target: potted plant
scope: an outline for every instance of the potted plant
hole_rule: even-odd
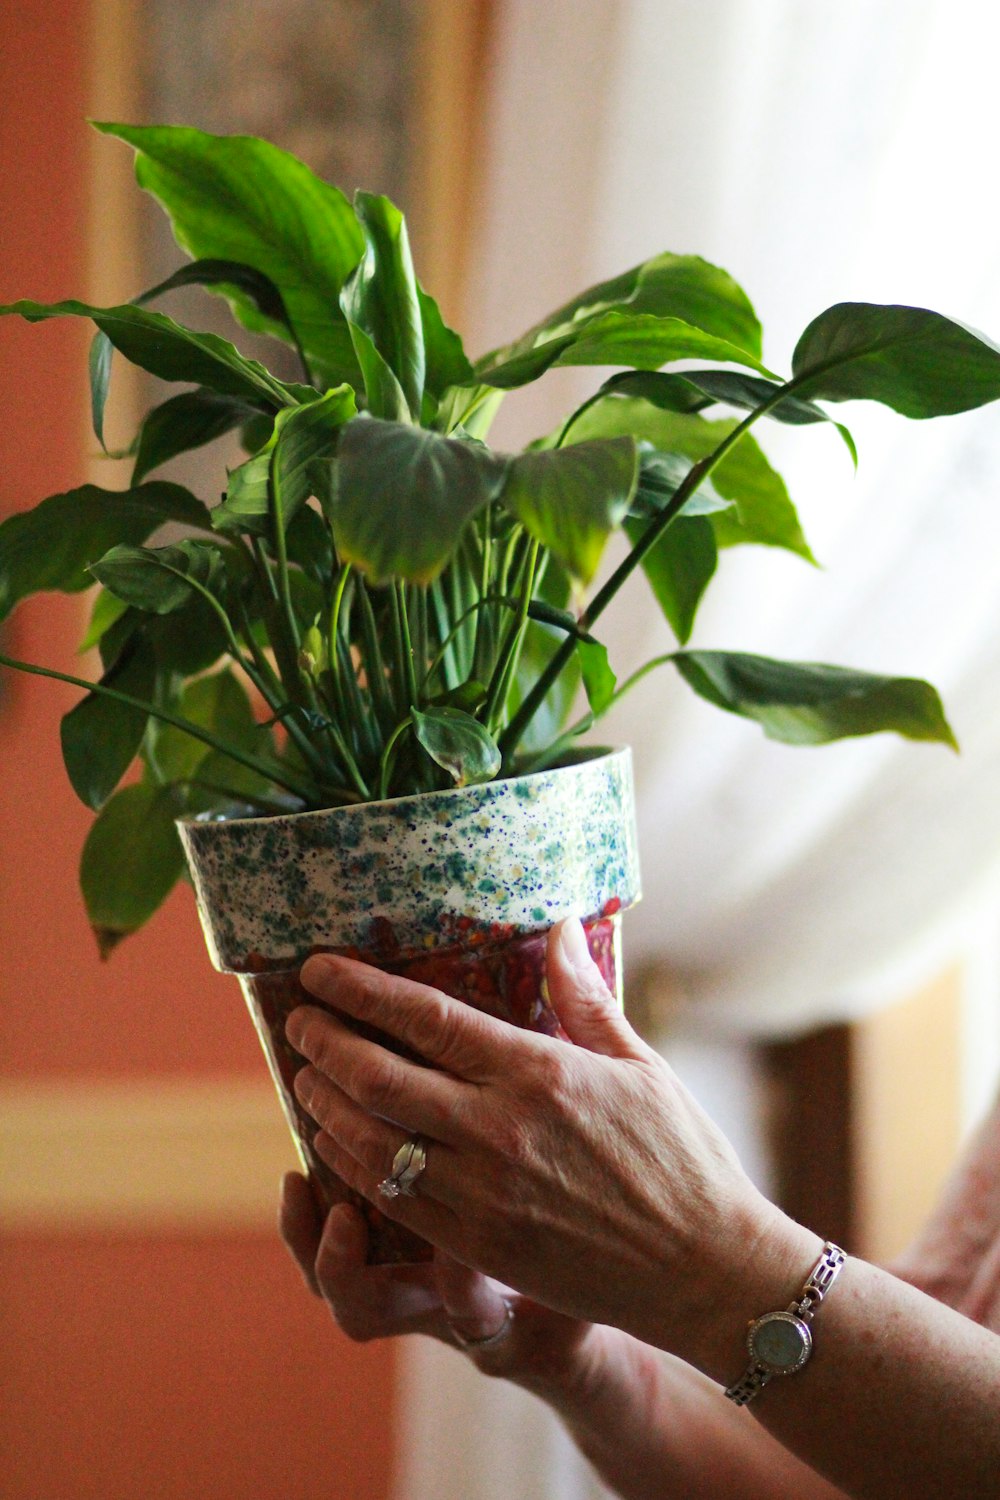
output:
[[[1000,397],[1000,349],[963,325],[926,309],[851,303],[830,307],[805,328],[785,380],[762,363],[761,330],[749,300],[729,275],[695,256],[664,254],[584,292],[505,347],[471,360],[414,274],[403,218],[387,199],[360,192],[353,201],[265,141],[175,127],[98,126],[135,148],[138,182],[163,205],[189,262],[167,280],[118,307],[19,302],[0,309],[31,320],[79,316],[97,325],[89,359],[94,427],[101,434],[113,352],[184,389],[149,410],[127,454],[127,486],[56,494],[0,525],[0,619],[31,592],[98,587],[83,644],[101,656],[95,682],[0,655],[0,664],[76,683],[86,694],[61,722],[63,756],[74,790],[97,815],[80,861],[84,900],[103,955],[150,917],[184,870],[183,835],[215,961],[240,974],[291,1118],[295,1111],[281,1017],[300,997],[296,968],[313,947],[336,947],[416,974],[530,1025],[552,1024],[540,990],[542,933],[560,914],[578,912],[609,982],[616,982],[617,912],[638,894],[626,755],[580,750],[582,737],[651,667],[669,663],[700,696],[789,742],[811,744],[883,730],[953,744],[937,693],[924,681],[687,646],[721,548],[756,542],[812,557],[787,491],[750,432],[761,419],[830,426],[854,453],[851,435],[819,402],[871,398],[915,419],[965,410]],[[561,365],[618,367],[558,428],[511,456],[488,446],[489,425],[504,394]],[[678,644],[619,684],[597,632],[605,607],[641,572]],[[239,325],[287,344],[298,366],[293,378],[149,307],[162,294],[193,283],[225,297]],[[221,478],[215,506],[155,474],[174,456],[236,432],[246,456]],[[589,594],[608,536],[624,530],[630,550]],[[393,1225],[381,1256],[415,1254]]]

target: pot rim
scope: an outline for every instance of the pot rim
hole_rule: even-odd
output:
[[[206,811],[193,815],[179,817],[174,821],[178,827],[194,827],[200,829],[217,825],[232,827],[241,824],[261,826],[264,822],[273,825],[293,820],[327,817],[332,813],[352,813],[362,809],[374,809],[476,793],[495,786],[510,786],[562,771],[571,771],[599,760],[630,753],[630,746],[587,746],[570,761],[515,776],[416,793],[390,798],[361,800],[322,808],[305,808],[279,813],[264,813],[229,816],[224,813]]]

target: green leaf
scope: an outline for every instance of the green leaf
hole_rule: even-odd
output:
[[[87,568],[117,542],[141,543],[164,522],[173,521],[200,528],[209,528],[209,510],[184,488],[170,483],[154,482],[127,491],[113,491],[89,485],[45,499],[32,510],[14,515],[0,525],[0,620],[23,598],[38,591],[51,590],[73,593],[89,588],[94,581]]]
[[[866,399],[878,401],[910,418],[925,418],[961,412],[1000,399],[1000,348],[979,333],[954,320],[926,309],[863,303],[841,303],[826,310],[807,327],[794,351],[792,366],[797,395],[832,400]]]
[[[577,639],[577,651],[585,691],[590,709],[595,719],[605,712],[612,703],[617,685],[617,678],[609,663],[607,647],[597,641],[587,642]]]
[[[127,606],[120,600],[105,590],[99,589],[95,596],[87,629],[78,647],[78,653],[82,654],[94,648],[111,628],[126,612]]]
[[[262,537],[271,536],[271,460],[277,433],[273,434],[263,450],[229,472],[225,499],[211,511],[211,526],[220,533],[237,534],[243,532]]]
[[[328,392],[320,399],[308,405],[278,413],[275,424],[275,439],[270,461],[271,490],[274,500],[276,517],[286,529],[309,497],[315,493],[313,470],[316,461],[331,457],[335,451],[340,431],[357,413],[353,389],[345,384]]]
[[[662,253],[608,281],[596,285],[569,301],[511,344],[484,357],[475,365],[478,378],[505,365],[516,365],[521,358],[543,345],[550,345],[588,330],[605,314],[648,315],[655,320],[680,321],[752,356],[751,362],[755,367],[761,352],[761,327],[746,295],[729,274],[698,257]]]
[[[102,957],[107,957],[119,941],[142,926],[161,904],[183,871],[184,857],[173,821],[181,809],[171,788],[157,788],[145,783],[123,787],[102,808],[86,840],[81,858],[80,879],[88,917],[97,938]]]
[[[208,730],[237,749],[256,755],[270,749],[268,732],[256,722],[247,693],[229,668],[188,683],[181,694],[175,710],[182,717]],[[148,758],[162,782],[182,782],[194,777],[210,755],[220,772],[220,780],[231,785],[237,774],[238,764],[173,726],[160,723],[152,731]]]
[[[669,525],[640,561],[658,604],[679,642],[684,645],[690,637],[698,608],[717,567],[717,547],[712,523],[703,516],[688,516],[682,512]],[[648,521],[627,520],[625,529],[632,546],[636,545],[646,528]]]
[[[90,693],[61,719],[61,743],[64,762],[72,785],[79,798],[93,810],[100,808],[112,793],[138,753],[147,726],[149,714],[96,693]],[[116,662],[101,678],[101,684],[148,702],[152,700],[156,679],[156,662],[151,647],[140,637],[135,637]]]
[[[279,513],[286,529],[308,498],[325,487],[318,478],[319,461],[334,454],[340,430],[356,413],[353,389],[343,384],[309,405],[287,409],[277,415],[271,437],[263,450],[230,472],[226,498],[212,513],[212,525],[218,532],[245,533],[272,538]]]
[[[137,181],[160,201],[171,219],[176,241],[192,256],[234,261],[265,273],[278,288],[297,341],[318,384],[324,389],[346,381],[357,384],[358,372],[348,328],[339,308],[340,289],[364,252],[364,240],[350,201],[336,188],[324,182],[297,158],[262,140],[244,136],[216,136],[186,127],[141,127],[103,123],[96,128],[129,142],[137,151]],[[236,317],[248,328],[285,336],[281,323],[261,312],[252,298],[233,288],[227,294]]]
[[[421,315],[426,364],[425,377],[426,391],[436,398],[441,396],[448,387],[468,384],[474,379],[472,367],[465,354],[459,335],[445,324],[436,300],[418,285],[417,290]]]
[[[106,450],[104,438],[104,416],[112,366],[113,346],[107,336],[98,329],[91,341],[88,359],[88,371],[91,400],[91,416],[93,430],[102,448]]]
[[[243,290],[265,315],[276,319],[287,327],[287,317],[280,294],[268,277],[249,267],[222,260],[201,260],[182,267],[162,282],[131,300],[130,305],[141,306],[170,291],[189,285],[202,285],[211,289],[222,284]],[[105,332],[98,330],[91,343],[89,364],[93,426],[96,435],[103,448],[103,418],[110,379],[113,345]],[[134,473],[133,484],[139,480]]]
[[[275,408],[295,404],[293,394],[258,362],[244,358],[233,345],[215,334],[195,332],[164,315],[130,305],[102,308],[72,300],[47,305],[25,300],[0,306],[0,315],[18,315],[33,323],[60,316],[88,317],[131,362],[164,380],[191,382],[256,404],[262,401]]]
[[[177,544],[156,548],[147,548],[122,545],[114,547],[89,569],[102,585],[131,607],[156,614],[167,614],[187,603],[195,587],[210,589],[225,567],[223,556],[212,543],[184,540]]]
[[[428,708],[425,712],[412,709],[414,732],[418,741],[436,763],[448,772],[458,787],[490,781],[497,775],[501,764],[500,751],[492,737],[481,723],[458,708]]]
[[[365,238],[365,253],[341,292],[340,305],[351,329],[359,362],[366,377],[370,409],[374,415],[401,420],[407,415],[419,422],[425,377],[425,358],[422,312],[403,215],[388,199],[359,191],[355,198],[355,210]],[[367,381],[372,347],[401,390],[406,410],[398,411],[396,402],[372,401],[375,393]],[[355,335],[358,331],[365,336],[360,343]]]
[[[341,429],[336,466],[336,489],[331,501],[334,538],[340,558],[361,568],[376,584],[397,576],[420,584],[432,579],[452,555],[467,521],[500,492],[507,463],[478,444],[447,438],[426,430],[371,418],[358,418]]]
[[[889,730],[909,739],[939,742],[958,749],[936,690],[922,680],[878,675],[822,664],[785,662],[746,654],[719,652],[679,652],[672,658],[682,676],[699,695],[719,707],[759,722],[768,737],[791,744],[817,744]]]
[[[673,498],[690,471],[690,462],[681,454],[659,452],[644,441],[639,443],[640,463],[638,482],[629,511],[630,517],[641,519],[658,515]],[[733,502],[720,496],[710,479],[705,479],[684,503],[680,513],[684,517],[708,516],[732,509]]]
[[[651,314],[608,312],[498,365],[475,369],[478,381],[506,390],[535,380],[552,366],[626,365],[645,370],[655,370],[669,362],[691,358],[704,358],[747,366],[770,376],[771,372],[751,353],[678,318],[658,317]]]
[[[511,460],[502,499],[527,529],[544,544],[574,577],[586,584],[592,578],[610,531],[621,522],[627,511],[637,483],[638,459],[635,444],[626,437],[606,441],[584,442],[566,448],[520,454]]]
[[[683,375],[641,371],[625,371],[610,377],[597,394],[640,397],[663,410],[695,413],[713,404],[721,403],[752,411],[758,409],[781,388],[781,383],[738,371],[715,369],[687,370]],[[828,413],[810,401],[789,394],[764,414],[774,420],[793,425],[832,423],[843,439],[856,467],[857,453],[850,431],[842,424],[834,422]]]
[[[719,495],[732,502],[735,508],[712,516],[718,546],[752,543],[782,547],[815,562],[782,478],[771,466],[752,436],[747,432],[712,471],[711,482]],[[652,443],[656,449],[682,454],[695,462],[709,456],[737,424],[732,419],[710,422],[698,416],[657,410],[645,402],[626,398],[615,398],[600,402],[583,414],[573,430],[573,439],[626,432]]]
[[[138,484],[152,471],[178,455],[200,447],[241,426],[257,414],[255,408],[242,399],[203,388],[170,398],[150,411],[142,422],[132,477],[132,484]]]

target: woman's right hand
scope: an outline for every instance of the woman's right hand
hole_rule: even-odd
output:
[[[290,1171],[282,1183],[279,1223],[281,1234],[309,1289],[327,1303],[338,1325],[350,1339],[362,1342],[409,1333],[424,1333],[462,1351],[483,1373],[508,1379],[556,1403],[587,1382],[598,1360],[603,1330],[555,1312],[514,1293],[438,1251],[433,1261],[411,1266],[367,1266],[368,1229],[361,1212],[346,1203],[332,1208],[324,1224],[308,1178]],[[509,1330],[498,1342],[477,1346],[475,1340],[488,1339],[505,1325],[510,1308]]]

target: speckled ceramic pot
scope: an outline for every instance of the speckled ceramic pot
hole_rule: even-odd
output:
[[[559,1026],[544,996],[544,951],[546,930],[566,914],[582,917],[594,957],[611,989],[620,992],[619,915],[640,896],[630,753],[622,749],[552,771],[472,787],[323,811],[247,819],[184,821],[179,825],[214,966],[238,975],[301,1156],[326,1202],[342,1201],[347,1192],[311,1149],[313,1126],[299,1109],[291,1085],[301,1060],[284,1039],[284,1018],[307,997],[298,982],[298,970],[309,953],[334,950],[421,981],[519,1025],[556,1034]],[[364,1204],[372,1229],[373,1258],[385,1262],[426,1258],[426,1246]]]

